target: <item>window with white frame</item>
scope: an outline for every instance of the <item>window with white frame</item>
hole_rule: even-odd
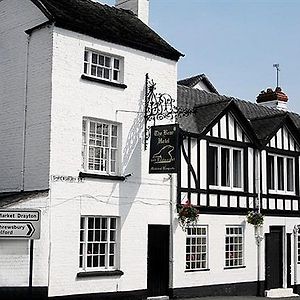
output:
[[[225,243],[225,267],[236,267],[243,266],[244,262],[244,238],[243,227],[241,226],[226,226]]]
[[[80,228],[80,239],[79,262],[79,268],[85,270],[92,269],[113,270],[117,269],[118,259],[117,254],[118,250],[117,246],[118,234],[118,218],[112,217],[86,216],[88,217],[81,217]]]
[[[84,74],[90,76],[99,78],[105,80],[119,83],[122,81],[121,70],[122,60],[120,57],[116,57],[109,55],[86,49],[84,52]]]
[[[208,182],[210,186],[214,188],[233,189],[241,190],[243,187],[243,149],[236,148],[218,145],[213,145],[208,146],[208,160],[207,164],[208,172]]]
[[[283,156],[275,154],[267,154],[267,182],[268,190],[275,193],[295,193],[295,158],[291,157]]]
[[[200,270],[207,269],[208,265],[207,259],[208,245],[207,226],[196,226],[192,227],[188,227],[186,230],[186,270]]]
[[[84,118],[82,125],[82,159],[83,157],[82,167],[85,171],[89,171],[99,173],[114,174],[118,174],[118,166],[120,126],[118,124],[106,121]]]

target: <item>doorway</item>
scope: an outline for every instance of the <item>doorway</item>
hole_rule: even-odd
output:
[[[169,291],[169,225],[148,225],[148,256],[147,265],[148,263],[147,272],[147,291],[149,297],[154,296],[161,296],[168,295]]]
[[[265,276],[266,290],[277,288],[283,288],[283,227],[279,226],[270,226],[270,233],[267,233],[265,239]]]

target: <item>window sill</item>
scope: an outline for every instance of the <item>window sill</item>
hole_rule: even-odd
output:
[[[104,84],[115,87],[122,89],[126,89],[127,87],[127,85],[119,83],[106,80],[105,80],[98,78],[90,76],[83,74],[81,75],[81,79],[82,79],[90,81],[99,83]]]
[[[110,271],[92,271],[82,272],[78,272],[77,275],[78,278],[89,277],[93,277],[110,276],[121,276],[125,273],[123,271],[119,270],[112,270]]]
[[[244,192],[244,188],[229,187],[219,186],[209,185],[209,189],[211,190],[226,191],[242,192]]]
[[[127,178],[125,176],[111,175],[97,174],[91,173],[79,172],[79,177],[82,178],[90,178],[101,179],[110,180],[123,181]]]
[[[233,269],[242,269],[247,267],[245,266],[232,266],[228,267],[224,267],[224,270],[230,269],[228,270]]]
[[[208,268],[204,269],[200,269],[194,270],[185,270],[185,273],[202,272],[205,271],[210,271],[210,269]]]
[[[294,196],[296,195],[295,191],[291,191],[277,190],[270,190],[269,188],[268,193],[271,195],[281,195]]]

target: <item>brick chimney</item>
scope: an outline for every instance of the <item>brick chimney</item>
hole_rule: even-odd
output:
[[[116,3],[114,7],[132,11],[137,17],[147,25],[148,25],[149,21],[149,0],[116,0]]]
[[[286,111],[287,110],[287,106],[288,96],[282,91],[280,87],[276,87],[274,91],[270,88],[269,88],[265,91],[263,90],[257,97],[257,104],[262,105],[273,108],[281,109]]]

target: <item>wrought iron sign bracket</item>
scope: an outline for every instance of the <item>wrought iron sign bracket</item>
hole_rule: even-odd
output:
[[[151,127],[156,125],[156,121],[168,120],[168,121],[176,123],[178,122],[178,118],[183,116],[187,116],[194,113],[194,109],[184,108],[179,108],[175,106],[176,100],[170,95],[166,93],[156,93],[156,84],[149,76],[147,72],[145,80],[145,105],[144,118],[145,122],[144,141],[144,149],[147,150],[148,141],[150,137],[150,132]]]

